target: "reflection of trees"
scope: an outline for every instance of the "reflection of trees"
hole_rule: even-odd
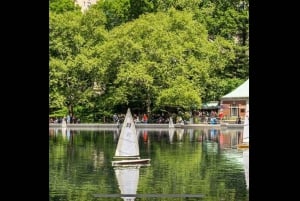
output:
[[[174,135],[174,143],[170,145],[168,137],[168,133],[163,131],[159,135],[154,133],[149,135],[152,141],[157,143],[151,143],[151,160],[152,158],[151,166],[155,166],[160,171],[141,170],[146,172],[146,179],[141,178],[139,182],[139,186],[138,190],[141,192],[148,192],[146,188],[148,186],[152,187],[151,192],[160,194],[165,193],[198,194],[200,193],[206,195],[207,200],[213,200],[213,198],[219,198],[224,200],[245,201],[247,192],[246,192],[243,169],[234,167],[235,165],[231,163],[223,156],[218,143],[219,143],[218,136],[220,132],[213,132],[208,129],[203,130],[194,130],[193,136],[187,134],[183,135],[182,144],[179,146],[177,137]],[[156,178],[164,178],[157,183]],[[190,139],[193,139],[200,143],[195,143]],[[199,180],[203,185],[199,186]],[[189,180],[192,176],[193,181]],[[160,161],[155,164],[154,161]],[[224,180],[223,182],[219,180]]]
[[[157,132],[148,131],[148,139],[152,143],[144,144],[141,137],[141,156],[149,155],[151,159],[151,166],[146,168],[141,168],[137,194],[144,194],[148,193],[159,194],[204,194],[206,201],[224,200],[245,201],[247,192],[242,165],[239,169],[234,163],[229,163],[218,147],[217,142],[210,141],[207,135],[207,131],[198,130],[194,130],[193,135],[194,142],[190,142],[190,135],[184,134],[180,147],[176,141],[172,144],[169,143],[168,131],[161,131],[159,137]],[[70,134],[70,139],[64,138],[60,135],[50,136],[50,154],[49,158],[50,162],[49,171],[50,176],[49,183],[50,191],[56,191],[55,195],[50,193],[50,200],[102,200],[93,196],[93,194],[116,194],[118,185],[111,163],[116,145],[114,142],[112,131],[95,131],[77,131]],[[217,151],[211,151],[206,144],[210,144],[217,147]],[[109,198],[109,200],[120,200],[120,198]]]
[[[202,143],[203,148],[201,166],[200,164],[201,174],[201,178],[208,182],[211,190],[207,194],[219,197],[224,200],[235,200],[233,201],[242,200],[246,200],[246,195],[247,197],[245,178],[244,173],[242,167],[238,168],[234,168],[233,163],[229,163],[227,158],[220,152],[210,152],[204,149],[206,143]],[[223,178],[224,182],[218,182]]]
[[[50,190],[56,191],[55,195],[50,193],[50,200],[70,200],[75,201],[83,200],[87,201],[91,200],[95,200],[94,194],[102,191],[107,194],[107,189],[101,189],[101,186],[114,186],[116,181],[112,180],[113,174],[113,170],[104,162],[104,158],[112,158],[113,149],[114,143],[111,135],[98,135],[100,134],[92,131],[79,132],[78,130],[70,133],[70,139],[64,138],[60,135],[50,137],[49,150],[50,148],[49,163],[51,164],[49,167],[49,186]]]

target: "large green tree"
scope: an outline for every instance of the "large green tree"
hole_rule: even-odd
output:
[[[166,101],[169,106],[175,105],[186,110],[194,107],[199,108],[202,102],[216,100],[236,87],[248,78],[249,71],[248,16],[248,1],[227,0],[200,0],[156,1],[141,0],[137,1],[125,0],[119,0],[99,1],[82,14],[72,1],[65,0],[61,1],[50,0],[49,41],[49,102],[50,114],[75,113],[87,121],[96,121],[110,115],[116,111],[125,111],[126,107],[137,108],[144,112],[157,111],[166,107]]]
[[[68,65],[68,61],[72,59],[80,50],[80,45],[83,39],[79,34],[80,28],[80,13],[74,12],[68,12],[60,13],[50,12],[49,31],[49,58],[50,56],[49,65],[49,104],[50,111],[54,112],[58,110],[64,110],[64,107],[66,107],[66,102],[69,102],[67,96],[65,95],[66,79],[71,79],[67,77]]]
[[[88,108],[93,108],[93,103],[91,100],[95,92],[93,89],[95,85],[97,86],[101,81],[101,64],[96,50],[98,46],[93,46],[101,43],[106,40],[106,31],[104,28],[105,17],[100,13],[96,13],[92,10],[83,15],[80,13],[74,12],[54,13],[50,12],[50,35],[49,48],[50,60],[49,64],[50,80],[49,99],[51,111],[62,110],[66,108],[70,116],[76,116],[74,113],[74,109],[81,106]]]
[[[142,16],[133,22],[117,27],[111,31],[108,40],[103,47],[102,59],[105,60],[107,83],[111,83],[111,87],[108,93],[114,94],[111,103],[116,104],[129,104],[133,103],[141,105],[140,101],[146,103],[144,110],[149,111],[163,91],[165,89],[173,88],[174,93],[176,88],[175,86],[170,86],[171,81],[176,80],[179,75],[185,81],[176,83],[177,89],[187,89],[192,86],[191,91],[196,87],[197,91],[196,96],[180,96],[182,91],[178,90],[177,94],[182,100],[176,102],[191,104],[188,106],[182,105],[183,108],[189,108],[196,104],[199,106],[201,100],[205,95],[200,96],[201,92],[205,90],[205,83],[218,71],[224,69],[227,63],[234,58],[234,54],[231,42],[219,37],[213,42],[209,41],[206,29],[199,23],[193,19],[193,15],[189,12],[185,11],[178,11],[172,9],[167,12],[159,12]],[[191,85],[185,84],[187,80]],[[160,103],[155,105],[160,108]],[[193,97],[192,102],[188,99]],[[170,96],[170,100],[175,99]]]

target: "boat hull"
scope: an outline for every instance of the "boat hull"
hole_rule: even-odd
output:
[[[249,148],[249,144],[247,143],[241,143],[243,144],[239,144],[238,143],[237,148],[241,149],[245,149]]]
[[[126,165],[143,164],[150,164],[150,159],[133,159],[131,160],[126,160],[112,161],[112,164],[113,166]]]

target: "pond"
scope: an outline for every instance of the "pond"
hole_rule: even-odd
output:
[[[249,201],[249,171],[248,167],[249,159],[249,150],[240,150],[235,147],[242,140],[243,130],[213,128],[173,129],[137,129],[141,158],[151,158],[150,166],[125,169],[112,167],[112,162],[117,144],[119,133],[119,129],[90,129],[79,130],[73,129],[49,128],[49,201],[67,200],[74,201],[90,201],[109,200],[113,201],[132,200],[140,201],[145,200],[194,200],[217,201]],[[119,177],[121,171],[126,172]]]

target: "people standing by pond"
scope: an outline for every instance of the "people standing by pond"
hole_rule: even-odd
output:
[[[220,110],[219,115],[219,119],[221,122],[224,116],[224,114],[222,110]]]
[[[116,113],[113,115],[113,119],[114,123],[118,123],[119,121],[118,115]]]
[[[135,123],[140,123],[139,116],[136,114],[134,114],[133,118]]]
[[[70,115],[67,115],[66,120],[67,125],[68,124],[71,123],[71,119]]]
[[[237,124],[241,124],[241,117],[239,115],[236,121]]]
[[[148,123],[148,118],[147,114],[144,114],[143,117],[143,123]]]

